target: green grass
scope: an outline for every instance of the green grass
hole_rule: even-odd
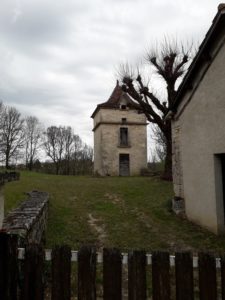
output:
[[[170,210],[170,200],[173,195],[172,184],[155,178],[143,177],[108,177],[104,178],[61,176],[49,175],[36,173],[22,172],[20,181],[7,183],[4,188],[6,200],[6,211],[10,210],[27,197],[23,193],[33,190],[47,191],[50,195],[50,208],[47,235],[47,247],[51,247],[56,244],[68,244],[75,250],[83,244],[94,244],[98,247],[118,247],[123,250],[132,249],[145,249],[149,251],[162,249],[171,251],[187,250],[196,251],[207,250],[220,251],[225,250],[225,238],[216,236],[187,221],[176,217]]]

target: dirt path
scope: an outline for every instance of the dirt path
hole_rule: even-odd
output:
[[[88,223],[92,229],[92,230],[96,232],[98,236],[98,243],[97,247],[101,249],[104,245],[105,237],[106,239],[107,235],[105,231],[104,224],[101,224],[101,220],[93,217],[93,216],[90,212],[88,215]]]

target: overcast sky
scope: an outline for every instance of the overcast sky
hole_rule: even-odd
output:
[[[217,11],[218,1],[213,0],[116,0],[0,0],[0,98],[5,104],[14,106],[24,115],[36,115],[45,126],[54,125],[71,125],[84,141],[92,146],[92,120],[90,116],[98,103],[106,101],[110,95],[116,83],[116,70],[121,62],[128,62],[136,64],[144,56],[147,49],[157,40],[161,40],[166,35],[175,36],[179,39],[196,41],[200,42],[211,24],[213,18]]]

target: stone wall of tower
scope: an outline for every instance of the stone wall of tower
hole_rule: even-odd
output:
[[[147,168],[147,144],[146,121],[144,114],[138,114],[137,110],[131,109],[124,110],[120,109],[100,109],[94,117],[94,171],[102,175],[119,176],[119,154],[129,154],[130,160],[130,175],[140,175],[141,168]],[[120,129],[122,127],[128,128],[128,147],[121,147],[119,143]],[[125,122],[121,121],[126,118]]]

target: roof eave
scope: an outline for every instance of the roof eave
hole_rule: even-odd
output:
[[[210,42],[213,37],[214,32],[222,18],[223,17],[225,16],[225,10],[218,12],[214,19],[214,21],[207,33],[205,38],[199,48],[199,50],[193,61],[190,66],[187,73],[178,89],[174,102],[172,106],[169,110],[172,110],[174,113],[177,109],[177,108],[181,102],[184,94],[188,87],[188,84],[191,77],[193,77],[194,73],[198,72],[198,70],[203,60],[204,52],[206,52],[207,48],[211,46]]]

